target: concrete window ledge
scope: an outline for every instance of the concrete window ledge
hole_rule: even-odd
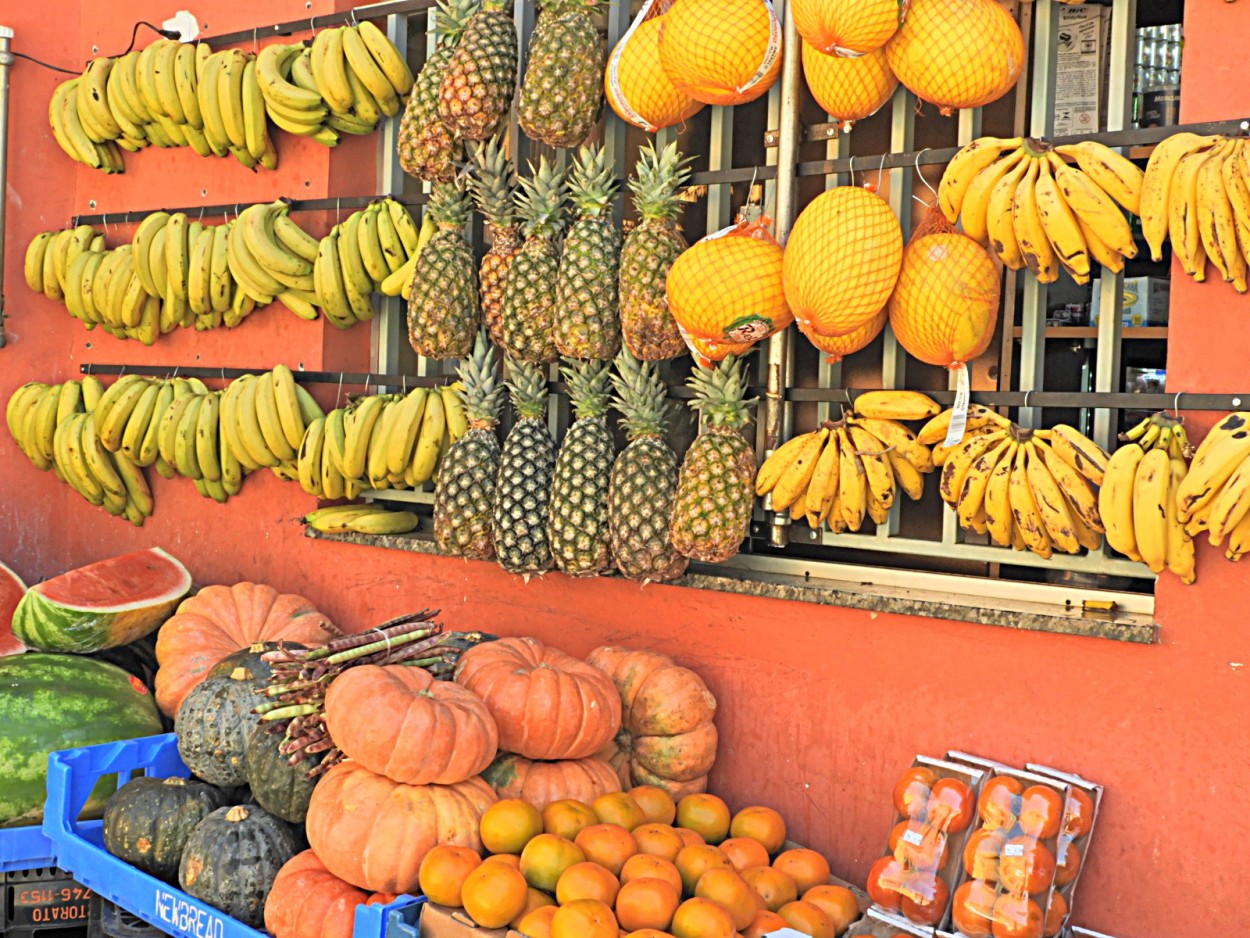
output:
[[[1038,631],[1143,644],[1159,643],[1159,627],[1151,615],[1114,610],[1105,613],[1085,611],[1081,606],[961,594],[956,592],[790,575],[757,570],[731,569],[714,565],[692,564],[686,576],[666,585],[864,610],[878,613],[907,615],[957,621],[1028,631]],[[441,552],[429,535],[420,532],[404,535],[325,534],[307,527],[306,534],[309,538],[439,556]]]

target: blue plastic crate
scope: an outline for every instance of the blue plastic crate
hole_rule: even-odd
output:
[[[39,825],[19,828],[0,829],[0,873],[57,867],[54,846]]]
[[[102,776],[119,773],[128,778],[133,771],[153,777],[187,777],[190,773],[178,754],[175,735],[168,734],[51,753],[49,758],[48,793],[43,829],[54,845],[59,866],[105,898],[166,933],[181,938],[265,938],[264,934],[230,917],[182,891],[110,855],[103,847],[101,821],[78,822],[78,817],[91,791]],[[355,934],[363,938],[386,938],[393,921],[397,927],[392,938],[413,938],[422,899],[404,895],[390,904],[358,909]]]

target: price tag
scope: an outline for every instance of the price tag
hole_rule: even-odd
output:
[[[952,447],[958,444],[964,437],[970,403],[970,381],[966,364],[960,364],[956,371],[956,395],[947,435],[943,444],[946,447]]]
[[[735,90],[741,94],[756,86],[765,77],[776,61],[782,49],[782,26],[774,10],[773,0],[764,0],[770,16],[770,34],[768,44],[763,61],[756,73],[743,85]]]
[[[1019,858],[1024,856],[1024,844],[1009,844],[1004,845],[1002,852],[1002,856],[1007,857]]]
[[[916,846],[921,846],[924,840],[924,836],[922,832],[913,829],[909,829],[903,832],[902,838],[906,843]]]
[[[648,19],[656,0],[646,0],[641,10],[613,51],[609,61],[607,70],[608,82],[615,100],[630,120],[647,132],[655,132],[656,128],[637,112],[624,94],[620,81],[619,66],[627,44],[642,23]]]

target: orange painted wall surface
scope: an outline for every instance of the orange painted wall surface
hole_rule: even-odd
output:
[[[297,487],[258,473],[225,508],[202,500],[187,481],[153,480],[158,513],[141,530],[109,518],[52,478],[33,469],[4,432],[0,435],[0,556],[31,582],[91,560],[148,545],[162,545],[187,562],[200,584],[255,578],[307,595],[347,629],[359,629],[413,608],[435,604],[454,627],[535,634],[579,655],[606,641],[655,647],[702,671],[721,702],[722,751],[713,784],[733,805],[764,801],[784,810],[794,838],[827,851],[838,874],[860,882],[886,839],[892,781],[915,754],[962,748],[1011,762],[1042,761],[1101,780],[1109,790],[1074,920],[1122,937],[1245,933],[1245,875],[1226,847],[1250,839],[1250,815],[1244,810],[1250,716],[1250,636],[1242,606],[1247,573],[1203,546],[1198,587],[1184,589],[1168,578],[1158,588],[1163,645],[1147,647],[714,594],[618,581],[574,582],[554,574],[526,585],[493,566],[307,541],[296,520],[312,503]],[[0,401],[26,380],[63,381],[89,361],[256,366],[282,360],[294,367],[367,367],[368,330],[345,334],[302,322],[277,307],[256,314],[237,331],[166,336],[152,349],[83,331],[60,306],[31,295],[22,281],[22,251],[35,232],[64,225],[93,199],[106,211],[307,196],[363,194],[364,188],[328,189],[328,166],[359,166],[362,181],[373,171],[372,140],[350,141],[334,152],[281,134],[279,172],[254,175],[231,161],[203,160],[184,150],[127,155],[128,174],[111,178],[71,163],[55,148],[44,115],[57,76],[20,61],[13,74],[6,272],[10,345],[0,353]],[[1219,282],[1201,286],[1174,279],[1169,388],[1234,391],[1249,386],[1243,343],[1227,341],[1250,330],[1250,301]],[[1183,118],[1192,121],[1250,114],[1250,84],[1244,81],[1239,37],[1250,35],[1250,4],[1191,0],[1186,32]],[[74,68],[98,45],[105,54],[124,49],[134,19],[162,20],[176,8],[143,0],[90,4],[51,0],[43,4],[7,4],[2,19],[17,30],[16,49]],[[265,23],[307,15],[304,3],[215,0],[205,18],[212,33],[249,26],[263,7]]]

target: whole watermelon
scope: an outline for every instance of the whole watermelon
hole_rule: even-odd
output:
[[[152,695],[141,681],[114,665],[89,658],[71,655],[31,653],[0,659],[0,828],[40,824],[43,816],[48,756],[53,751],[159,734],[163,727]],[[99,817],[115,785],[115,777],[107,777],[95,788],[83,811],[83,817]]]

